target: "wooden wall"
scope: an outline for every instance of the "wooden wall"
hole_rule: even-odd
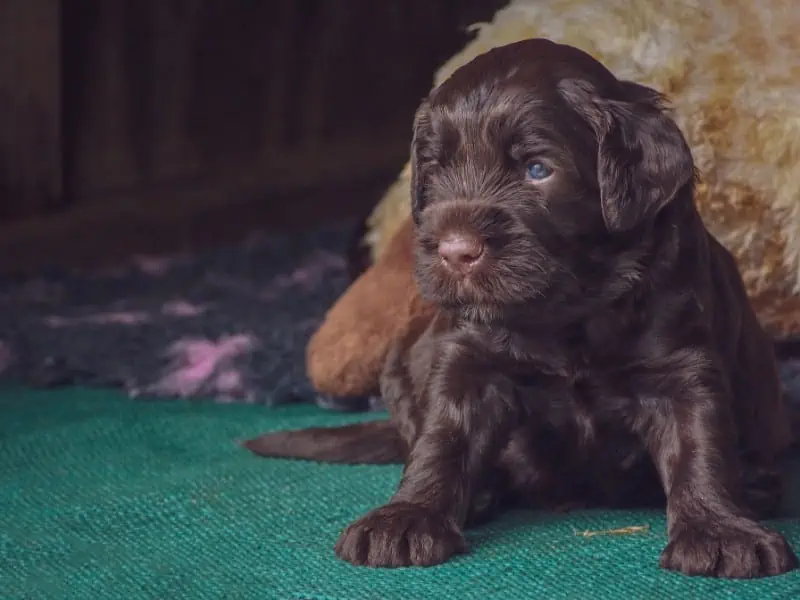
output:
[[[63,205],[63,189],[61,89],[61,2],[57,0],[0,0],[0,222],[50,211]]]
[[[41,238],[77,239],[74,229],[90,231],[157,219],[185,220],[204,207],[219,207],[220,212],[242,202],[261,202],[261,219],[269,226],[271,199],[296,190],[391,176],[406,160],[412,113],[431,84],[434,70],[468,41],[467,25],[490,18],[502,0],[0,0],[0,256],[23,244],[43,261],[52,250],[41,250]],[[95,255],[98,249],[87,247],[78,254]],[[31,231],[40,231],[38,241],[30,241]],[[364,210],[365,199],[352,210]]]

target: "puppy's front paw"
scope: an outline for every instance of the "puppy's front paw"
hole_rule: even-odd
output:
[[[346,528],[337,542],[335,549],[337,556],[353,564],[377,567],[429,566],[444,562],[454,554],[466,552],[466,542],[456,525],[446,517],[410,503],[397,503],[387,505],[372,511]]]
[[[762,527],[753,521],[740,519],[732,522],[711,522],[680,526],[675,531],[661,556],[660,564],[664,568],[681,572],[685,574],[733,578],[755,578],[781,574],[798,567],[798,560],[783,536],[776,532]]]

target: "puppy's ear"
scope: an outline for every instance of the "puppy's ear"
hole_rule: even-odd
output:
[[[568,104],[588,121],[596,133],[599,145],[598,160],[598,180],[600,189],[602,213],[607,227],[612,232],[629,230],[645,220],[651,219],[676,196],[680,189],[694,178],[694,165],[690,149],[677,124],[665,113],[662,96],[654,90],[632,82],[621,81],[621,100],[614,100],[600,97],[588,83],[577,80],[564,80],[559,86],[562,95]]]
[[[429,150],[431,134],[431,121],[430,108],[427,101],[423,101],[415,115],[413,127],[413,135],[411,144],[410,165],[411,214],[415,223],[419,224],[421,212],[424,208],[425,198],[425,187],[424,178],[421,172]]]

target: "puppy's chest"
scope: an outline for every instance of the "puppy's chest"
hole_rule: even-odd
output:
[[[603,346],[588,343],[585,327],[578,334],[542,337],[511,334],[495,337],[497,344],[492,347],[492,353],[497,359],[495,366],[510,377],[514,385],[516,402],[524,419],[567,431],[573,430],[588,440],[605,430],[613,432],[629,428],[636,416],[639,404],[626,366],[632,362],[625,345]]]
[[[543,427],[577,435],[586,440],[593,440],[604,434],[614,435],[630,429],[636,417],[638,402],[632,390],[621,380],[609,372],[601,369],[589,369],[587,364],[564,362],[557,370],[550,365],[526,365],[513,377],[517,400],[526,421],[530,420],[534,426]]]

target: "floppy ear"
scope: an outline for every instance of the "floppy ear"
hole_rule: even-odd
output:
[[[577,80],[565,80],[559,85],[562,95],[569,105],[586,119],[595,131],[599,142],[598,161],[598,178],[603,218],[609,231],[615,232],[629,230],[644,221],[655,217],[694,176],[694,165],[690,149],[678,126],[665,112],[661,95],[654,90],[632,82],[621,81],[622,100],[601,98],[588,83]]]
[[[411,214],[415,223],[419,225],[420,215],[424,207],[425,197],[424,190],[425,186],[421,171],[429,149],[431,124],[430,111],[427,101],[423,101],[415,115],[413,127],[413,135],[411,144],[410,161]]]

